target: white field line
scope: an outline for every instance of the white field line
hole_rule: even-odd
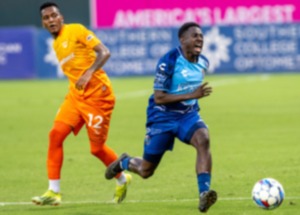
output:
[[[251,83],[259,81],[266,81],[270,79],[270,75],[266,74],[261,75],[257,76],[242,78],[233,78],[216,81],[211,81],[209,84],[213,87],[217,87],[231,85],[236,84],[247,83]],[[118,100],[120,100],[134,98],[142,97],[146,95],[150,95],[153,91],[152,89],[147,89],[149,90],[142,90],[124,93],[116,94],[117,101]]]
[[[164,200],[127,200],[123,203],[121,204],[127,204],[146,203],[162,203],[181,202],[196,202],[199,200],[197,199],[166,199]],[[115,204],[114,202],[110,201],[97,201],[91,200],[93,201],[63,201],[62,204]],[[218,198],[218,201],[251,201],[253,200],[249,197],[230,197],[226,198]],[[21,205],[30,205],[34,203],[30,202],[0,202],[0,206]],[[300,196],[292,196],[288,197],[285,197],[285,200],[299,200],[300,198]]]

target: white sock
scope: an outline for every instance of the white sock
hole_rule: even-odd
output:
[[[60,179],[56,179],[58,180],[49,180],[49,190],[51,190],[56,193],[59,193],[60,191]]]
[[[127,180],[126,179],[125,174],[122,172],[120,176],[117,180],[117,184],[120,185],[121,185],[125,184]]]

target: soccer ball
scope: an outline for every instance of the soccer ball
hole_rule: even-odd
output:
[[[284,199],[284,190],[282,185],[276,180],[272,178],[266,178],[259,180],[254,186],[252,192],[252,197],[256,205],[261,208],[266,209],[274,209],[280,206]]]

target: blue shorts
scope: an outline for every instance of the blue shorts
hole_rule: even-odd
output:
[[[177,138],[183,142],[189,144],[192,137],[195,131],[200,128],[208,128],[204,122],[201,118],[198,112],[192,112],[184,115],[180,118],[169,120],[165,122],[153,123],[147,127],[147,133],[145,137],[144,146],[144,154],[143,158],[150,162],[158,163],[165,151],[173,149],[175,138]]]

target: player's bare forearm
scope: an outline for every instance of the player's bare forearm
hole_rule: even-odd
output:
[[[109,58],[110,56],[110,51],[102,44],[100,44],[96,46],[95,45],[94,49],[97,53],[97,56],[94,62],[90,68],[86,70],[78,80],[75,85],[76,89],[81,90],[82,90],[86,87],[92,76],[95,71],[96,71],[104,65]]]
[[[97,54],[97,56],[94,62],[90,68],[87,70],[91,71],[95,72],[95,71],[104,66],[104,65],[110,57],[110,55],[111,55],[109,50],[105,45],[101,43],[94,47],[94,50]]]
[[[157,104],[166,104],[171,103],[178,102],[186,100],[191,99],[191,94],[169,94],[162,91],[157,91],[157,89],[154,93],[154,97],[156,105]]]
[[[194,98],[198,99],[208,96],[212,93],[212,87],[208,85],[208,82],[206,82],[204,83],[197,88],[192,94],[193,94]]]
[[[185,94],[169,94],[163,91],[158,91],[157,89],[154,93],[154,97],[156,105],[157,104],[166,104],[170,103],[179,102],[191,99],[199,99],[210,95],[212,91],[212,87],[208,86],[208,83],[206,82],[197,88],[194,92]]]

